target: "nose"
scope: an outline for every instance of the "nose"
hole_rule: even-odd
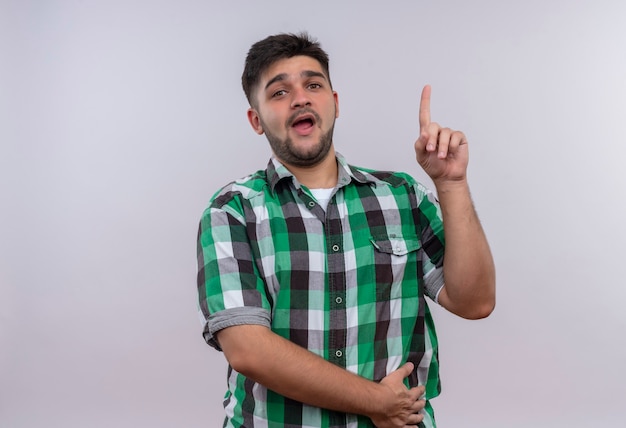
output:
[[[291,108],[300,108],[311,105],[311,103],[309,95],[305,89],[306,88],[299,88],[292,90],[292,97]]]

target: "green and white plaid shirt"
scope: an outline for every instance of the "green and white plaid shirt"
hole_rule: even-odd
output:
[[[273,157],[266,169],[227,185],[213,197],[201,220],[198,237],[198,285],[200,309],[205,321],[204,336],[208,344],[219,349],[214,333],[229,326],[245,324],[261,325],[337,365],[371,380],[378,381],[410,360],[417,368],[406,380],[407,386],[426,385],[426,400],[437,396],[440,390],[436,332],[424,295],[434,298],[443,285],[442,271],[444,247],[443,228],[439,206],[433,194],[406,174],[374,171],[351,166],[338,154],[338,183],[325,212],[306,187]],[[228,368],[228,388],[224,403],[226,414],[225,427],[373,427],[367,417],[335,412],[306,405],[281,396]],[[428,402],[423,427],[435,427],[433,412]]]

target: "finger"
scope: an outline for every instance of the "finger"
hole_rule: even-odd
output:
[[[415,401],[412,406],[411,409],[413,413],[418,413],[422,411],[424,409],[426,402],[424,399],[420,399]]]
[[[422,414],[412,414],[414,415],[410,415],[407,420],[407,426],[418,426],[416,425],[423,421],[424,417],[424,415]]]
[[[424,386],[420,385],[421,386],[417,386],[410,389],[409,392],[411,398],[414,402],[420,400],[420,398],[424,396],[425,392],[425,390]]]
[[[408,362],[406,363],[398,369],[402,374],[404,379],[405,378],[408,377],[412,372],[414,369],[414,364],[410,362]]]
[[[439,135],[441,128],[437,123],[433,122],[427,126],[426,132],[427,136],[426,151],[429,152],[434,152],[437,148],[439,137]]]
[[[391,373],[381,380],[381,382],[402,383],[404,378],[408,377],[411,373],[413,371],[414,367],[413,363],[407,362],[402,366],[395,370]]]
[[[449,150],[451,151],[455,151],[460,146],[467,143],[467,141],[465,135],[460,131],[456,131],[452,133],[450,141],[450,145]]]
[[[442,128],[439,133],[438,146],[438,154],[437,154],[440,159],[445,159],[449,151],[451,143],[452,130],[449,128]]]
[[[422,91],[420,103],[419,113],[419,117],[420,131],[424,129],[429,125],[431,120],[430,115],[430,105],[431,89],[430,85],[425,85]]]
[[[417,151],[422,152],[426,150],[426,148],[428,141],[429,137],[426,131],[421,131],[418,139],[416,140],[415,147]]]
[[[415,393],[419,394],[418,397],[424,394],[425,392],[425,386],[423,385],[418,385],[411,388],[410,389],[410,390],[415,392]]]

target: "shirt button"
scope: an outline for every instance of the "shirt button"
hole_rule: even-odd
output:
[[[341,358],[343,354],[344,353],[340,350],[338,350],[335,352],[335,356],[338,358]]]
[[[337,304],[341,304],[343,300],[342,297],[336,297],[335,301],[336,301]]]
[[[332,250],[336,252],[339,251],[339,245],[336,244],[332,246]]]

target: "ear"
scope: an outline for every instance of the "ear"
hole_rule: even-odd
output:
[[[338,93],[334,91],[333,90],[333,94],[336,110],[335,115],[335,119],[339,117],[339,108]]]
[[[247,115],[249,122],[251,125],[253,129],[257,134],[261,135],[265,132],[264,131],[262,127],[260,117],[258,113],[255,109],[251,107],[247,111]]]

